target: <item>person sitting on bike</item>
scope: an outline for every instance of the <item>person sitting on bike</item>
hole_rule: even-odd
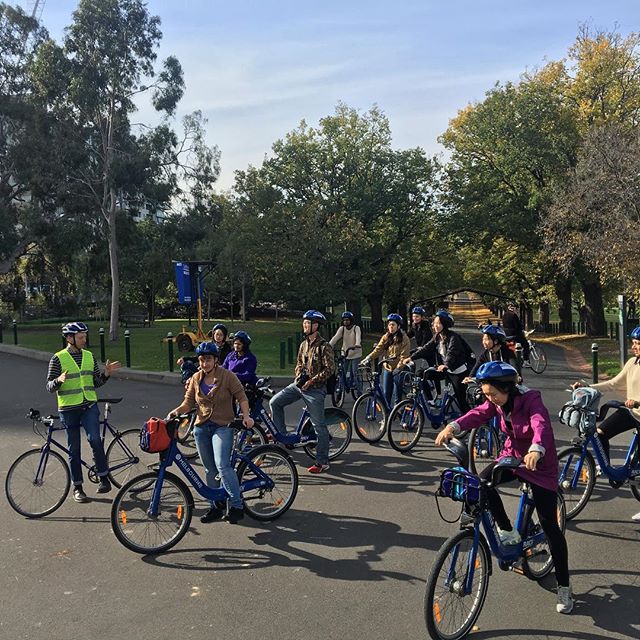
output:
[[[233,341],[233,351],[227,355],[223,362],[222,367],[234,373],[242,384],[255,385],[258,379],[256,374],[257,364],[256,356],[251,352],[250,347],[252,340],[248,333],[244,331],[239,331],[234,334]]]
[[[412,322],[407,331],[407,336],[411,339],[415,339],[416,350],[422,348],[433,339],[433,332],[431,324],[427,318],[426,310],[420,306],[416,306],[411,309],[412,318]],[[425,366],[433,366],[435,363],[435,350],[431,355],[431,359],[421,363],[416,363],[416,373],[419,373],[425,369]]]
[[[603,392],[625,393],[625,404],[626,409],[619,408],[597,426],[597,432],[608,460],[610,455],[610,439],[622,433],[636,428],[640,419],[640,326],[636,326],[630,333],[632,358],[628,359],[621,371],[610,380],[593,384],[588,384],[581,380],[572,385],[574,389],[581,386],[588,386]],[[640,511],[632,516],[632,520],[640,522]]]
[[[302,326],[304,339],[299,348],[295,370],[295,381],[270,398],[270,405],[273,422],[279,432],[286,434],[284,411],[285,407],[299,400],[303,400],[309,413],[312,424],[317,436],[316,453],[316,463],[308,468],[309,473],[321,473],[329,469],[329,433],[325,423],[324,410],[324,403],[327,392],[327,380],[334,372],[334,356],[332,346],[319,334],[319,329],[326,321],[325,315],[316,310],[307,310],[302,317]]]
[[[512,365],[521,375],[520,366],[517,358],[513,352],[506,344],[506,335],[504,331],[501,327],[490,323],[482,328],[482,343],[484,350],[478,357],[475,365],[463,381],[466,384],[472,381],[476,373],[481,365],[493,361],[502,361]]]
[[[197,412],[194,434],[194,438],[198,453],[205,470],[207,487],[217,488],[220,482],[229,495],[230,506],[228,510],[227,521],[234,524],[243,518],[244,512],[238,477],[231,463],[234,441],[234,429],[228,426],[235,419],[234,400],[238,402],[245,426],[249,428],[253,426],[253,420],[250,416],[249,404],[243,386],[234,373],[219,366],[219,352],[215,342],[201,342],[196,349],[200,368],[189,380],[183,402],[169,413],[170,417],[188,412],[195,408]],[[200,519],[204,524],[224,517],[224,503],[212,503],[209,509]]]
[[[346,310],[341,317],[342,323],[334,335],[329,342],[332,347],[335,347],[339,340],[342,340],[341,353],[345,354],[349,348],[351,350],[346,357],[346,369],[345,374],[355,383],[358,394],[362,395],[362,382],[357,374],[362,355],[361,338],[361,330],[359,326],[354,323],[354,314]]]
[[[436,312],[433,323],[435,334],[430,342],[404,361],[404,365],[424,357],[428,359],[431,354],[435,354],[437,367],[425,370],[425,390],[428,398],[431,394],[428,380],[434,381],[438,396],[440,393],[440,381],[449,377],[452,383],[456,399],[462,412],[466,411],[468,407],[463,379],[469,370],[468,361],[469,356],[466,343],[458,333],[452,330],[454,323],[454,318],[448,311],[440,309]]]
[[[221,323],[216,323],[207,335],[211,337],[218,348],[219,356],[219,362],[223,364],[226,358],[233,349],[227,339],[228,333],[227,327]],[[198,369],[198,356],[184,356],[177,359],[176,363],[181,367],[181,379],[186,388],[189,379]]]
[[[79,426],[83,427],[92,450],[98,476],[100,480],[97,493],[107,493],[112,489],[108,477],[108,466],[100,431],[100,416],[95,389],[105,384],[112,372],[121,367],[120,363],[107,360],[104,373],[101,371],[91,352],[85,349],[88,336],[88,326],[81,322],[72,322],[63,326],[62,332],[67,344],[66,348],[56,353],[49,362],[46,389],[51,393],[56,392],[60,419],[66,428],[71,476],[74,487],[73,498],[76,502],[85,503],[90,501],[83,490],[83,479],[81,459],[81,443]]]
[[[548,411],[544,405],[539,391],[531,390],[517,384],[519,374],[513,366],[499,361],[484,363],[476,373],[476,380],[481,383],[486,401],[445,427],[436,437],[436,445],[441,445],[450,440],[456,430],[467,431],[485,424],[497,416],[500,429],[506,436],[504,447],[497,460],[510,456],[522,458],[524,465],[515,470],[503,469],[496,474],[495,484],[501,484],[519,479],[529,483],[540,523],[548,539],[553,560],[558,587],[556,610],[560,613],[571,613],[573,602],[568,569],[568,551],[565,537],[557,521],[558,463],[552,424]],[[513,528],[496,488],[492,487],[488,490],[488,505],[498,528],[498,534],[502,544],[519,544],[521,535]],[[484,469],[479,476],[490,481],[495,462]]]
[[[367,365],[371,359],[381,357],[387,360],[383,365],[381,384],[384,396],[391,407],[395,388],[396,401],[400,400],[402,395],[400,374],[404,369],[404,360],[409,357],[410,347],[409,337],[402,330],[403,317],[396,313],[392,313],[387,316],[387,331],[381,338],[371,353],[363,359],[362,364]]]
[[[515,302],[509,301],[507,304],[507,308],[502,317],[502,325],[508,340],[521,344],[523,352],[523,365],[528,367],[530,353],[529,342],[524,333],[524,328],[518,314],[518,308]]]

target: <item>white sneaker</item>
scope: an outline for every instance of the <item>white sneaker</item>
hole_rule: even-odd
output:
[[[640,512],[634,514],[631,519],[635,522],[640,522]]]
[[[602,470],[600,466],[601,465],[596,464],[595,468],[596,472],[596,477],[601,477],[602,475]]]
[[[557,593],[557,597],[556,612],[564,614],[568,614],[572,611],[574,604],[574,599],[573,601],[571,586],[563,587],[558,585]]]
[[[502,545],[518,545],[521,541],[521,537],[518,531],[514,529],[510,531],[501,530],[498,526],[497,530],[499,539]]]

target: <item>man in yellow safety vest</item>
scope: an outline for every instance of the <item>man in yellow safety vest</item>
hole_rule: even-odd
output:
[[[81,322],[70,322],[61,329],[67,344],[66,348],[56,353],[49,362],[46,387],[49,392],[56,392],[60,419],[66,428],[72,481],[74,486],[73,497],[76,502],[84,503],[90,501],[83,490],[82,481],[80,426],[84,428],[92,450],[99,479],[98,493],[107,493],[112,489],[108,476],[108,466],[100,431],[100,416],[97,404],[96,388],[103,385],[114,371],[120,367],[120,363],[107,360],[104,373],[100,369],[91,352],[83,348],[87,345],[88,326]]]

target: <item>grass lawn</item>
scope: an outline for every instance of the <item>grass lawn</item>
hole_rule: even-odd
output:
[[[245,322],[233,322],[224,319],[205,324],[205,332],[216,322],[224,322],[231,333],[241,329],[247,331],[252,337],[252,349],[258,360],[258,374],[263,375],[292,375],[294,366],[285,357],[285,369],[280,369],[280,341],[293,337],[294,361],[297,353],[296,332],[301,331],[301,322],[297,320],[284,320],[274,321],[257,320]],[[169,331],[175,336],[186,324],[186,320],[157,320],[152,327],[130,327],[131,368],[150,371],[169,371],[168,344],[162,341]],[[62,343],[59,323],[47,324],[23,323],[18,326],[18,345],[52,353],[61,349]],[[106,334],[105,339],[106,357],[111,360],[118,360],[125,364],[124,328],[120,328],[117,342],[110,342]],[[89,322],[90,334],[90,349],[98,359],[100,352],[98,328],[103,327],[108,334],[108,323]],[[365,336],[363,342],[364,354],[369,353],[379,336]],[[4,327],[4,343],[13,344],[13,335],[11,327]],[[181,355],[193,355],[193,352],[179,352],[174,343],[174,361]]]

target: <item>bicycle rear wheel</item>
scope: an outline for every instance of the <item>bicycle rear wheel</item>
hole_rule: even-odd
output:
[[[327,408],[325,411],[325,424],[329,433],[329,460],[333,460],[342,454],[346,449],[350,443],[352,438],[352,424],[349,415],[343,410],[335,408]],[[316,444],[314,442],[304,446],[305,453],[314,460],[316,456]],[[307,419],[302,428],[301,433],[314,432],[311,420]]]
[[[108,446],[106,454],[109,471],[109,478],[114,485],[119,488],[130,479],[136,476],[149,471],[152,465],[159,462],[158,454],[143,452],[139,446],[140,429],[131,429],[118,433]]]
[[[487,594],[491,565],[490,554],[486,543],[481,535],[474,559],[473,555],[474,530],[465,529],[448,539],[439,550],[427,580],[424,604],[424,612],[427,629],[431,638],[442,640],[459,640],[467,635],[480,615]],[[470,593],[465,594],[465,588],[469,574],[472,567],[474,572]]]
[[[137,553],[146,554],[158,553],[169,549],[179,542],[188,530],[191,522],[194,504],[191,492],[182,480],[170,473],[165,473],[160,493],[157,516],[153,516],[148,513],[158,477],[158,472],[149,472],[134,478],[123,485],[115,497],[111,508],[111,526],[116,537],[125,547]]]
[[[538,343],[531,343],[530,348],[529,361],[531,370],[537,374],[541,374],[547,368],[547,357],[543,348]]]
[[[359,397],[355,402],[352,411],[352,418],[355,431],[358,436],[367,443],[376,443],[384,436],[387,418],[387,412],[381,400],[375,396],[370,390]]]
[[[395,405],[390,414],[387,423],[387,431],[388,441],[395,450],[401,452],[406,452],[411,450],[417,443],[422,433],[425,421],[425,417],[421,407],[413,400],[404,400]]]
[[[589,500],[596,482],[596,474],[595,463],[592,456],[588,451],[582,458],[582,448],[575,446],[562,449],[558,454],[559,470],[559,485],[563,492],[566,508],[566,519],[574,519],[585,507]]]
[[[61,455],[51,450],[43,454],[40,450],[32,450],[21,455],[14,461],[9,470],[5,482],[5,492],[10,505],[18,513],[29,518],[37,518],[45,516],[57,510],[65,500],[70,490],[71,480],[68,465]]]
[[[522,563],[524,575],[533,580],[540,580],[551,572],[554,566],[553,559],[551,555],[550,545],[546,537],[539,543],[526,549],[524,552]],[[537,512],[533,506],[529,506],[529,515],[525,522],[523,540],[537,534],[542,531]],[[566,526],[566,514],[565,503],[561,491],[558,491],[558,495],[557,517],[560,528],[564,533]]]
[[[289,509],[296,497],[298,486],[298,476],[296,467],[291,457],[279,447],[274,445],[268,445],[251,450],[246,456],[246,460],[242,460],[238,466],[237,473],[241,484],[261,478],[252,465],[256,467],[274,482],[274,487],[270,489],[260,488],[244,491],[242,495],[244,502],[244,507],[249,516],[257,520],[264,521],[274,520],[282,515]]]
[[[486,424],[471,430],[468,444],[470,454],[469,459],[470,471],[478,476],[489,464],[494,463],[500,452],[500,439],[499,430],[494,426]]]

